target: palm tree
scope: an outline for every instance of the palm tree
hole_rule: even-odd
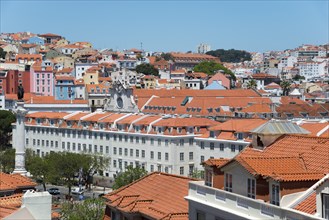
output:
[[[282,81],[280,84],[281,87],[283,91],[283,95],[282,93],[283,96],[288,96],[289,94],[290,89],[291,85],[292,84],[288,81]]]
[[[256,80],[252,79],[248,81],[246,86],[247,86],[248,89],[256,89],[257,88],[257,84]]]

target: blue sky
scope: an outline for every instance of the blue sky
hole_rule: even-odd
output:
[[[29,1],[1,0],[0,32],[9,32],[29,31],[35,33],[53,33],[61,35],[72,42],[77,41],[90,41],[96,49],[105,48],[121,49],[140,48],[143,41],[143,49],[151,51],[195,51],[198,44],[203,42],[210,44],[212,49],[240,49],[251,51],[283,50],[296,47],[302,44],[324,44],[329,42],[329,0],[315,1],[298,1],[294,0],[286,1],[246,1],[189,1],[185,0],[175,1],[92,1],[39,1]]]

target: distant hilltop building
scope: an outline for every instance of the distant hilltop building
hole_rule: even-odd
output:
[[[197,47],[197,53],[204,54],[209,51],[211,50],[211,49],[210,45],[202,43]]]

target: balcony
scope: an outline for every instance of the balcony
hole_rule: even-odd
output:
[[[188,200],[190,213],[189,219],[193,220],[197,218],[192,214],[204,208],[207,210],[207,218],[217,217],[224,218],[230,216],[239,219],[297,219],[322,219],[318,217],[291,209],[273,205],[265,202],[261,200],[257,200],[222,190],[210,187],[204,185],[204,181],[194,181],[189,183],[189,193],[187,197],[184,198]]]

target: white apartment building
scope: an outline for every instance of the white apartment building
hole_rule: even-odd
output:
[[[302,62],[298,63],[299,73],[300,75],[305,77],[306,80],[316,77],[322,77],[328,75],[328,65],[326,61],[320,62],[316,62],[310,61],[312,62]]]
[[[160,116],[126,113],[116,113],[96,111],[95,113],[85,112],[66,113],[60,112],[38,112],[30,114],[26,116],[26,148],[30,148],[38,155],[43,156],[51,152],[67,151],[78,153],[98,153],[111,158],[111,163],[108,169],[103,174],[114,178],[117,173],[125,170],[128,165],[138,166],[142,166],[149,172],[158,171],[187,176],[192,173],[195,169],[202,170],[200,163],[210,158],[221,158],[219,157],[231,158],[237,155],[250,141],[237,134],[237,138],[226,138],[226,136],[214,138],[202,137],[209,128],[220,123],[208,119],[200,118],[175,118]],[[16,129],[14,125],[13,132],[13,139],[15,142]]]
[[[96,66],[99,64],[95,63],[75,63],[75,78],[78,79],[82,79],[83,77],[83,73],[88,69],[94,66]]]
[[[294,67],[294,64],[298,63],[297,62],[297,57],[291,56],[287,56],[289,57],[282,57],[279,62],[278,64],[278,68],[281,72],[284,68],[289,67]]]

